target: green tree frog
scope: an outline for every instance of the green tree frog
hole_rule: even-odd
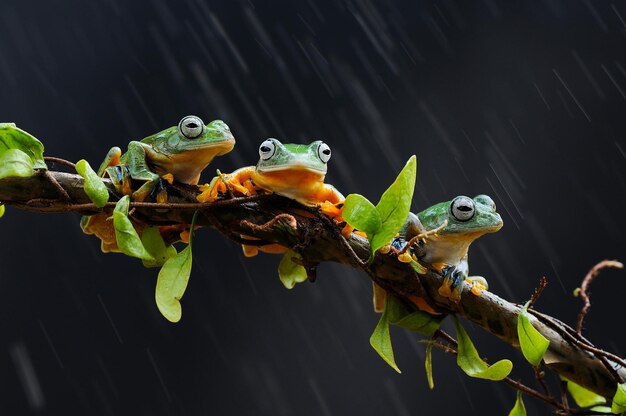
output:
[[[444,281],[438,291],[441,296],[448,298],[455,302],[460,302],[462,283],[467,279],[472,285],[471,292],[479,296],[481,289],[487,289],[487,282],[482,276],[469,276],[468,257],[468,249],[472,242],[484,234],[496,232],[504,225],[500,216],[496,211],[496,206],[493,200],[487,195],[478,195],[472,199],[466,196],[458,196],[450,201],[439,203],[428,208],[416,215],[411,212],[398,237],[393,241],[392,246],[399,250],[405,249],[406,244],[411,243],[410,251],[404,255],[411,256],[411,252],[419,261],[430,265],[444,276]],[[405,261],[410,261],[410,257],[404,257]],[[403,260],[403,256],[399,256],[399,260]]]
[[[259,148],[259,160],[256,166],[243,167],[230,174],[214,178],[211,183],[200,187],[203,192],[197,197],[200,202],[214,201],[229,188],[233,191],[246,196],[264,192],[275,193],[297,201],[306,206],[319,206],[325,214],[335,218],[340,218],[340,208],[336,208],[346,199],[333,185],[324,183],[328,163],[331,156],[331,150],[329,146],[321,141],[315,141],[307,145],[299,144],[284,144],[274,138],[269,138],[262,142]],[[248,256],[253,256],[258,253],[257,247],[244,246],[244,253]],[[264,251],[273,252],[285,251],[283,247],[277,247],[271,245],[260,248]]]
[[[147,137],[140,141],[131,141],[128,145],[128,150],[123,155],[119,147],[112,147],[97,172],[102,177],[106,172],[121,193],[132,194],[133,201],[143,201],[149,196],[162,178],[171,183],[174,181],[187,184],[197,184],[201,173],[216,156],[224,155],[232,150],[235,144],[235,140],[227,125],[220,120],[214,120],[205,126],[199,117],[191,115],[183,118],[179,124]],[[131,190],[130,179],[145,182],[135,192]]]
[[[177,126],[173,126],[139,141],[131,141],[128,145],[128,150],[123,155],[119,147],[112,147],[97,172],[99,176],[109,176],[119,193],[132,196],[133,201],[142,201],[152,195],[159,202],[166,202],[167,194],[163,191],[154,194],[155,189],[160,188],[161,180],[166,180],[170,183],[176,182],[194,185],[198,183],[200,174],[216,156],[224,155],[232,150],[235,144],[235,140],[228,127],[222,120],[215,120],[205,125],[199,117],[190,115],[181,119]],[[107,221],[108,214],[104,212],[81,219],[81,227],[86,234],[96,234],[102,241],[102,252],[118,251],[114,230],[111,221]],[[132,180],[144,182],[137,190],[133,191]],[[140,223],[134,226],[140,234],[143,228]]]

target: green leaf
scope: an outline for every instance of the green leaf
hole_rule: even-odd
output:
[[[432,343],[428,343],[426,347],[425,369],[426,371],[428,385],[431,390],[434,389],[434,381],[432,371],[432,348],[433,344]]]
[[[528,311],[527,309],[530,302],[527,302],[521,309],[518,315],[517,330],[520,346],[523,354],[527,361],[534,366],[538,366],[543,358],[546,351],[550,344],[549,340],[544,337],[541,333],[534,328],[530,321]]]
[[[617,385],[617,390],[612,400],[611,412],[619,414],[620,413],[626,412],[626,383],[622,383]]]
[[[416,261],[412,260],[410,263],[411,266],[416,273],[420,275],[423,275],[427,273],[428,269]]]
[[[428,336],[432,336],[439,327],[443,319],[445,319],[446,315],[432,315],[423,311],[409,311],[404,306],[397,298],[390,294],[386,295],[386,308],[388,312],[388,320],[390,323],[415,332]]]
[[[439,327],[441,322],[445,317],[445,315],[438,316],[429,314],[423,311],[415,311],[398,321],[393,323],[393,324],[418,333],[428,336],[432,336]]]
[[[481,359],[476,349],[465,330],[463,328],[455,315],[454,320],[457,336],[458,345],[457,364],[468,376],[476,378],[498,381],[503,379],[508,376],[512,369],[512,361],[505,359],[501,360],[489,366]]]
[[[412,155],[404,167],[390,187],[384,192],[376,206],[378,212],[381,220],[381,225],[379,229],[370,241],[372,253],[374,253],[381,247],[387,244],[398,232],[405,223],[409,213],[415,186],[417,166],[416,156]]]
[[[384,310],[374,331],[370,338],[370,344],[383,359],[395,370],[399,373],[402,373],[395,362],[390,336],[390,330],[388,318],[388,312],[387,308],[388,302],[386,299]],[[387,300],[390,297],[386,297]]]
[[[606,399],[603,397],[563,377],[560,379],[567,381],[567,388],[570,394],[576,403],[580,407],[589,407],[606,403]]]
[[[2,218],[5,213],[5,207],[4,205],[0,205],[0,218]]]
[[[131,221],[128,217],[129,197],[126,195],[118,201],[113,213],[113,220],[116,238],[118,246],[121,252],[129,256],[148,261],[155,261],[155,260],[146,249],[142,243]]]
[[[301,259],[300,255],[289,249],[283,256],[278,268],[278,272],[280,280],[286,289],[292,289],[297,284],[307,280],[307,276],[305,268],[292,260],[295,259]]]
[[[508,416],[526,416],[526,411],[525,406],[522,399],[522,395],[520,391],[518,391],[517,394],[517,398],[514,406],[511,411],[510,411]]]
[[[144,229],[141,237],[141,241],[144,247],[153,258],[153,260],[143,260],[143,265],[146,267],[160,267],[170,258],[176,256],[177,252],[175,247],[172,245],[166,246],[158,226],[149,226]]]
[[[101,178],[99,177],[86,160],[82,159],[76,163],[76,171],[84,180],[84,188],[85,192],[97,207],[103,207],[108,201],[109,197],[109,193]]]
[[[193,217],[189,237],[189,245],[175,256],[167,260],[159,272],[155,292],[155,297],[158,309],[167,320],[174,323],[180,321],[182,314],[182,309],[180,301],[184,294],[189,280],[192,266],[192,240],[193,232],[197,215],[197,210]]]
[[[28,155],[19,149],[9,149],[0,154],[0,179],[11,177],[29,177],[34,174],[32,161]]]
[[[593,407],[592,407],[588,410],[594,411],[600,413],[610,414],[614,414],[609,406],[595,406]]]
[[[30,160],[32,168],[37,169],[47,169],[43,156],[44,147],[42,143],[30,134],[16,127],[15,123],[0,123],[0,158],[8,149],[17,149],[25,153]]]
[[[342,216],[346,222],[357,229],[362,231],[368,235],[373,235],[378,231],[381,226],[381,218],[375,206],[370,201],[360,194],[349,194],[346,198],[342,211]]]

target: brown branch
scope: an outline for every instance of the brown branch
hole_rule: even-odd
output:
[[[617,268],[621,269],[624,267],[622,263],[612,260],[604,260],[593,266],[584,278],[580,288],[578,294],[584,302],[584,306],[579,314],[577,324],[577,334],[582,334],[583,321],[591,306],[591,303],[589,297],[591,295],[586,292],[593,281],[599,274],[600,271],[605,268]]]
[[[195,211],[199,211],[198,225],[215,229],[229,238],[243,234],[270,243],[275,243],[294,249],[311,265],[329,261],[354,266],[366,272],[370,279],[397,296],[407,305],[413,305],[416,298],[422,298],[428,305],[443,313],[454,313],[480,326],[506,343],[518,349],[517,322],[520,306],[505,300],[491,292],[485,291],[478,297],[470,293],[468,284],[463,284],[461,301],[455,304],[437,293],[443,279],[441,275],[431,270],[421,275],[409,264],[399,262],[395,253],[385,254],[378,253],[370,264],[363,264],[370,254],[368,240],[353,233],[348,239],[340,238],[340,230],[334,221],[285,198],[272,195],[261,195],[243,198],[236,198],[201,204],[195,201],[198,187],[175,184],[168,187],[168,202],[163,204],[147,202],[130,204],[135,210],[134,216],[145,223],[158,225],[189,224]],[[529,309],[531,324],[551,342],[544,359],[546,368],[608,399],[613,398],[618,380],[626,377],[626,361],[595,346],[559,320]],[[59,190],[41,175],[24,178],[6,178],[0,180],[0,202],[22,209],[41,212],[78,212],[88,214],[104,211],[110,213],[116,202],[109,202],[102,210],[94,206],[84,192],[82,178],[74,174],[49,171],[71,199],[71,203],[62,201]],[[250,228],[244,220],[252,224],[265,224],[286,213],[295,219],[296,227],[282,226]],[[114,187],[105,179],[113,200],[117,198]]]
[[[544,389],[545,394],[542,393],[524,384],[509,377],[505,377],[502,381],[516,389],[526,394],[539,400],[543,401],[568,415],[573,415],[582,414],[586,415],[597,414],[584,409],[572,409],[567,405],[567,401],[561,403],[548,394],[548,388],[542,380],[541,384]],[[426,341],[447,353],[457,355],[458,342],[451,336],[442,330],[438,329],[433,336],[434,339],[440,338],[449,343],[452,347],[431,341]]]

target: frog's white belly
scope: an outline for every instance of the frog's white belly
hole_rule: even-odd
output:
[[[464,234],[459,236],[451,235],[442,235],[429,237],[424,247],[425,254],[420,258],[425,262],[430,264],[439,263],[444,263],[448,265],[457,265],[467,253],[470,244],[476,238],[469,238]]]

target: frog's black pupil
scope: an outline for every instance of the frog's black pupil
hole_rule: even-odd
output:
[[[468,206],[461,205],[456,208],[460,211],[467,212],[472,210],[472,208]]]
[[[192,123],[188,123],[187,126],[189,128],[196,128],[199,126],[194,122],[190,122]]]
[[[331,152],[330,149],[326,149],[321,152],[326,155],[330,155]]]
[[[262,152],[269,152],[271,149],[267,146],[262,146],[261,149]]]

